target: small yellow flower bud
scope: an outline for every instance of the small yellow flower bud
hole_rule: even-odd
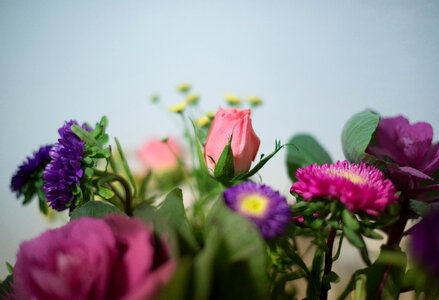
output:
[[[155,103],[159,101],[159,95],[157,94],[153,94],[152,96],[151,94],[150,101],[153,103]]]
[[[209,124],[211,120],[210,119],[209,117],[205,116],[202,117],[195,122],[196,125],[201,127]]]
[[[213,119],[215,116],[215,112],[207,112],[206,115],[208,118]]]
[[[183,83],[177,86],[177,90],[183,93],[185,93],[189,92],[190,88],[191,90],[191,85],[188,83]]]
[[[198,101],[200,97],[198,94],[187,95],[185,102],[186,100],[186,103],[191,104],[196,104]]]
[[[256,96],[249,96],[248,98],[247,96],[247,101],[249,102],[251,106],[255,107],[260,105],[264,103],[263,102],[262,99]]]
[[[240,105],[241,101],[239,97],[233,94],[225,94],[224,97],[227,102],[232,105]]]
[[[180,113],[184,110],[186,106],[186,102],[181,102],[179,103],[174,105],[169,108],[170,113],[171,112]]]

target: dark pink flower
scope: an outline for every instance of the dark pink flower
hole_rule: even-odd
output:
[[[148,299],[156,293],[162,285],[168,281],[175,268],[175,262],[169,258],[166,248],[162,245],[157,246],[154,242],[153,232],[149,231],[141,220],[131,219],[122,215],[109,215],[103,219],[83,218],[72,221],[60,228],[44,232],[41,236],[21,244],[14,270],[14,294],[17,299],[29,299],[50,300],[61,299],[66,300],[97,299],[124,299],[139,300]]]
[[[295,174],[298,181],[292,185],[291,191],[300,195],[307,200],[314,198],[337,199],[346,206],[349,211],[363,211],[371,215],[378,215],[378,212],[383,210],[390,204],[396,203],[396,189],[390,180],[385,179],[384,174],[376,168],[372,166],[367,166],[365,163],[349,165],[348,161],[339,162],[329,165],[318,166],[317,164],[310,165],[302,169],[298,169]]]

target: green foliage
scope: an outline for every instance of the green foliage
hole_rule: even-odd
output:
[[[135,182],[130,169],[126,160],[123,151],[117,138],[115,138],[115,140],[117,147],[118,152],[121,159],[124,170],[133,189],[133,197],[137,196],[136,195],[136,190],[137,190]]]
[[[361,162],[365,155],[365,151],[371,140],[380,120],[380,116],[376,113],[370,110],[366,110],[356,114],[348,120],[343,129],[342,136],[342,141],[343,151],[346,158],[351,162],[357,163]]]
[[[233,154],[231,146],[232,136],[229,140],[228,144],[224,148],[215,166],[214,174],[215,178],[226,186],[231,186],[230,181],[234,175],[234,161]]]
[[[90,201],[80,207],[75,209],[71,215],[70,219],[72,220],[81,218],[82,217],[86,217],[101,218],[105,216],[106,215],[115,213],[122,214],[124,213],[114,206],[103,202],[97,201]]]
[[[386,246],[382,246],[379,257],[370,267],[356,271],[352,276],[344,291],[337,299],[346,299],[351,292],[355,289],[356,299],[397,299],[404,279],[407,260],[405,253],[399,249]]]
[[[187,244],[191,248],[196,251],[199,247],[191,229],[186,215],[183,203],[183,197],[181,189],[175,187],[166,197],[159,207],[158,212],[160,215],[174,225],[175,229]]]
[[[223,202],[219,201],[211,208],[206,223],[206,240],[221,240],[224,246],[218,247],[215,263],[214,277],[211,283],[212,287],[209,299],[265,299],[268,297],[269,287],[267,268],[267,255],[264,242],[261,237],[256,227],[248,220],[228,209]]]
[[[286,162],[288,169],[289,176],[294,182],[295,178],[295,173],[298,168],[303,168],[309,165],[316,163],[320,165],[327,163],[333,163],[329,155],[323,147],[319,144],[315,138],[310,135],[304,134],[300,134],[292,137],[288,142]]]

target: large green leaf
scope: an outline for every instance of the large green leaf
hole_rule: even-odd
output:
[[[170,222],[174,225],[176,230],[179,234],[184,240],[193,250],[197,250],[199,247],[197,242],[194,236],[188,221],[185,211],[183,203],[183,198],[182,191],[180,188],[176,188],[170,192],[160,206],[158,212]]]
[[[344,154],[347,159],[351,162],[359,163],[365,155],[365,151],[371,140],[380,120],[380,116],[376,113],[369,110],[365,110],[361,112],[356,114],[349,119],[345,125],[343,129],[342,136],[342,145]]]
[[[207,236],[212,229],[218,230],[218,234],[224,241],[226,250],[230,256],[229,260],[230,264],[228,274],[233,275],[237,278],[233,281],[229,280],[224,286],[239,293],[239,289],[236,284],[240,282],[251,286],[255,294],[245,296],[245,299],[267,299],[269,287],[267,270],[267,255],[265,243],[255,225],[247,219],[229,210],[222,201],[217,201],[209,213],[206,226]]]
[[[331,163],[332,161],[329,155],[323,147],[319,144],[315,138],[309,135],[305,134],[294,135],[288,142],[287,154],[286,163],[287,161],[288,172],[291,179],[294,180],[294,174],[298,168],[303,168],[308,165],[315,163],[320,165],[326,163]]]
[[[100,218],[104,217],[106,215],[116,213],[122,214],[124,213],[114,206],[103,202],[97,201],[89,201],[80,207],[75,209],[72,214],[71,216],[71,220],[76,219],[83,217],[87,217]]]

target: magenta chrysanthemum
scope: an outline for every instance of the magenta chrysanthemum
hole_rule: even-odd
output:
[[[396,203],[397,196],[395,187],[391,181],[385,178],[383,173],[375,167],[366,165],[365,163],[349,165],[349,161],[338,162],[330,165],[326,164],[319,166],[316,164],[310,165],[302,169],[298,169],[295,174],[298,181],[291,186],[291,191],[300,195],[307,200],[312,198],[339,199],[346,207],[349,211],[363,211],[371,215],[378,215],[378,212],[383,210],[390,204]]]

